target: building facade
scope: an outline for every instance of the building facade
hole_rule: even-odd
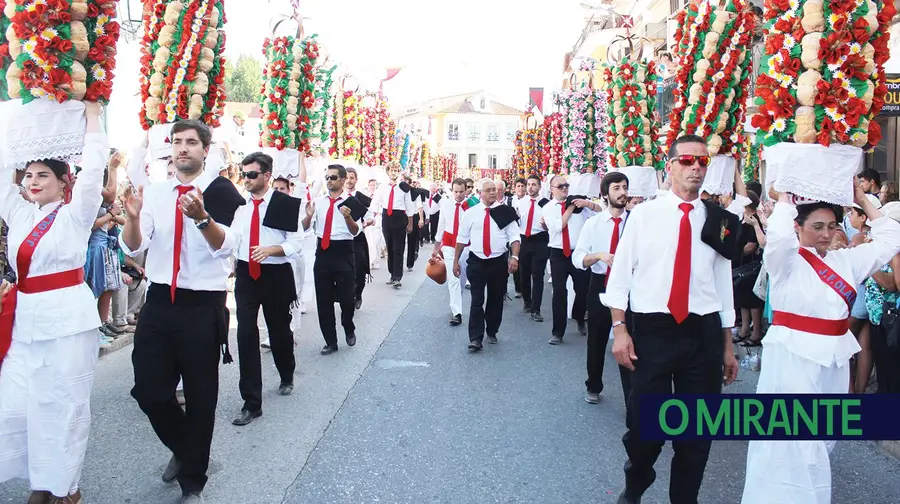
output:
[[[431,147],[439,152],[456,157],[460,169],[499,169],[508,168],[515,146],[515,134],[519,127],[523,111],[495,101],[491,95],[482,91],[435,99],[394,110],[400,131],[419,135],[428,142]]]

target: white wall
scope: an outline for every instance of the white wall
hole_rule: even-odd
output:
[[[515,116],[487,115],[483,114],[448,114],[444,120],[444,138],[438,139],[442,144],[444,152],[456,154],[461,168],[469,168],[469,154],[475,154],[477,158],[476,168],[488,168],[488,155],[497,155],[497,168],[505,168],[508,160],[515,150],[514,135],[519,125],[519,118]],[[459,141],[449,140],[448,135],[450,124],[457,124],[459,128]],[[496,126],[499,138],[497,142],[487,140],[488,128],[491,124]],[[478,129],[479,135],[477,140],[469,140],[470,125],[475,125]],[[511,140],[507,140],[507,127],[513,136]]]

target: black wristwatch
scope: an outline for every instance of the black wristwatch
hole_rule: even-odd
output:
[[[209,226],[210,222],[210,219],[208,215],[207,217],[195,223],[196,228],[201,231],[205,229]]]

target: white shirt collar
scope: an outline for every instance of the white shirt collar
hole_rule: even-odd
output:
[[[270,203],[274,190],[275,189],[269,188],[267,192],[264,195],[262,199],[265,203],[267,205]],[[253,199],[252,195],[248,194],[247,199],[247,203],[252,203]]]
[[[666,201],[670,203],[677,208],[681,203],[688,203],[692,205],[694,209],[697,209],[702,203],[699,197],[691,201],[686,201],[677,196],[673,191],[669,191],[665,198]]]

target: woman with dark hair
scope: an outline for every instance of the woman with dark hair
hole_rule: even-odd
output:
[[[761,262],[761,251],[765,245],[766,240],[761,221],[757,215],[757,211],[760,200],[758,195],[751,191],[746,191],[746,195],[750,202],[743,210],[742,230],[735,255],[732,259],[732,270],[759,271]],[[764,302],[752,291],[758,275],[754,273],[740,276],[734,280],[734,290],[735,308],[741,311],[741,326],[736,342],[746,342],[744,346],[759,346],[761,341],[762,317]]]
[[[17,275],[17,284],[3,296],[0,312],[0,461],[0,482],[13,478],[28,478],[33,491],[28,503],[82,503],[78,488],[90,427],[90,396],[94,370],[98,357],[99,319],[94,296],[84,280],[84,267],[88,241],[100,205],[104,169],[109,154],[108,141],[100,126],[101,105],[85,102],[87,122],[86,144],[83,150],[84,167],[73,189],[66,163],[53,159],[28,163],[23,184],[29,190],[30,203],[20,197],[9,173],[0,174],[0,217],[9,224],[9,259]],[[70,190],[71,200],[64,204],[64,193]],[[9,287],[4,283],[0,293]]]
[[[869,219],[872,241],[852,248],[829,250],[842,216],[841,207],[824,203],[794,204],[790,195],[780,193],[775,209],[770,217],[764,259],[769,276],[769,294],[774,314],[772,323],[764,342],[766,361],[761,370],[757,393],[780,394],[846,394],[850,378],[850,358],[861,349],[849,328],[848,316],[858,294],[854,287],[878,270],[900,251],[900,224],[882,214],[867,197],[856,179],[854,199]],[[742,504],[828,504],[831,500],[830,454],[834,441],[751,441],[748,449],[747,472]]]

